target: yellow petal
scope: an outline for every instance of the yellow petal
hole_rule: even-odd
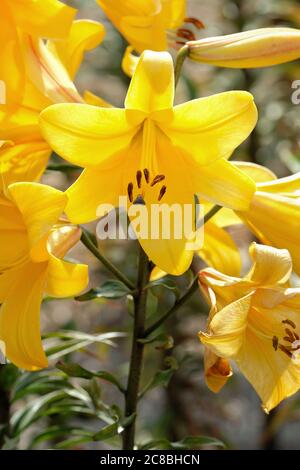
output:
[[[263,191],[269,193],[279,194],[283,196],[298,197],[300,196],[300,172],[297,173],[284,178],[277,179],[274,181],[264,182],[260,182],[257,186],[258,191]]]
[[[198,164],[206,165],[222,157],[226,157],[232,153],[250,134],[257,122],[257,110],[253,100],[253,96],[250,93],[241,91],[231,91],[187,102],[174,108],[174,118],[170,123],[162,124],[161,127],[171,139],[175,145],[187,151],[195,160]],[[157,72],[157,81],[161,74]]]
[[[1,46],[0,59],[0,79],[5,85],[5,102],[16,103],[20,101],[24,91],[25,75],[25,71],[22,58],[21,49],[19,42],[18,35],[12,14],[6,2],[1,1],[0,31],[0,42]],[[1,99],[1,105],[3,102]]]
[[[254,181],[248,176],[231,163],[224,159],[221,159],[209,165],[198,167],[196,165],[192,166],[191,173],[193,177],[195,192],[199,193],[200,203],[202,197],[214,203],[236,210],[240,207],[248,209],[256,189]]]
[[[254,263],[252,268],[246,278],[257,284],[266,286],[270,285],[283,284],[287,282],[292,272],[292,262],[291,257],[288,251],[284,249],[280,250],[275,248],[254,243],[250,247],[249,251]]]
[[[40,329],[40,308],[47,264],[43,263],[37,264],[29,263],[19,269],[15,276],[14,282],[11,284],[4,301],[0,309],[0,339],[5,343],[7,358],[19,367],[28,370],[35,370],[47,367],[47,360],[42,347]]]
[[[4,204],[0,203],[0,274],[4,269],[11,268],[23,262],[28,254],[29,249],[26,229],[21,215],[17,208],[11,204]],[[1,273],[0,278],[3,277]]]
[[[263,166],[254,163],[248,162],[237,161],[232,163],[244,172],[250,177],[257,183],[261,183],[270,182],[276,180],[277,180],[277,176],[269,169]]]
[[[100,204],[109,205],[117,208],[119,204],[119,196],[123,196],[122,187],[122,174],[120,170],[120,165],[107,168],[101,166],[85,169],[76,181],[67,191],[68,199],[68,203],[66,207],[66,213],[70,221],[74,223],[86,223],[97,219],[105,215],[101,209]]]
[[[44,171],[51,153],[48,145],[44,141],[21,144],[17,144],[6,148],[0,149],[0,192],[4,190],[12,183],[24,181],[34,181],[38,180]]]
[[[140,53],[147,49],[162,51],[167,49],[167,42],[166,29],[170,27],[176,20],[176,12],[172,11],[166,20],[165,3],[176,3],[180,0],[172,0],[172,2],[162,2],[159,0],[148,0],[147,2],[139,0],[120,1],[117,9],[111,0],[96,0],[114,25],[134,48]]]
[[[194,194],[189,173],[189,169],[184,167],[184,161],[180,152],[173,148],[171,142],[158,130],[152,122],[148,121],[145,125],[143,132],[139,134],[131,145],[126,167],[124,169],[124,190],[127,191],[128,182],[134,182],[135,186],[133,192],[132,202],[142,193],[145,205],[132,203],[129,208],[129,215],[132,225],[136,220],[137,226],[135,232],[139,232],[138,237],[140,244],[151,261],[162,270],[169,274],[180,275],[188,269],[192,260],[196,241],[193,235],[195,228],[195,217]],[[143,170],[145,168],[149,169],[149,184],[146,183],[144,177],[140,188],[135,184],[137,169]],[[151,186],[151,181],[158,175],[164,175],[165,179],[160,183]],[[142,227],[137,223],[142,219]],[[166,191],[161,193],[165,185]]]
[[[163,277],[167,275],[167,273],[163,271],[156,266],[157,267],[154,267],[151,273],[150,281],[155,281],[162,278]]]
[[[47,280],[45,290],[48,295],[54,297],[72,297],[78,294],[87,287],[88,281],[88,265],[76,264],[61,260],[50,254],[50,255],[47,273]]]
[[[224,36],[220,36],[193,41],[188,43],[190,50],[190,58],[196,61],[223,67],[242,68],[249,68],[266,67],[291,61],[300,57],[299,49],[300,43],[300,34],[298,30],[290,28],[260,28],[262,29],[251,30]]]
[[[291,310],[283,305],[277,306],[275,310],[261,308],[252,310],[249,316],[249,324],[244,339],[243,345],[235,360],[241,371],[253,386],[262,400],[264,410],[268,412],[283,400],[298,391],[300,387],[300,367],[297,360],[294,362],[289,356],[279,349],[275,350],[273,346],[273,337],[278,335],[279,343],[284,345],[285,325],[281,322],[290,319],[295,323],[297,332],[300,328],[299,317],[299,297],[298,295],[297,310]]]
[[[247,326],[247,319],[250,309],[252,296],[251,294],[231,303],[215,314],[209,325],[208,333],[199,332],[199,337],[202,343],[206,345],[210,350],[218,356],[226,358],[236,358],[243,345],[244,336]]]
[[[41,113],[40,120],[41,129],[44,137],[54,151],[67,160],[75,164],[83,166],[94,166],[100,164],[120,150],[127,148],[136,130],[128,121],[124,110],[115,108],[110,109],[106,108],[100,108],[88,105],[72,104],[58,104],[49,107]]]
[[[293,260],[293,266],[297,273],[300,273],[299,231],[299,203],[298,199],[265,192],[257,191],[254,196],[249,210],[245,213],[241,212],[237,213],[259,239],[262,243],[280,248],[287,248],[291,255]]]
[[[57,223],[59,217],[63,212],[67,202],[67,195],[49,186],[36,183],[25,183],[16,183],[9,186],[8,191],[11,198],[21,213],[27,229],[32,258],[37,261],[40,251],[39,243],[49,232],[53,225]],[[34,252],[37,248],[37,253]]]
[[[69,75],[67,71],[62,64],[52,52],[47,47],[41,39],[35,39],[28,35],[24,34],[22,39],[23,41],[23,52],[28,76],[40,92],[54,103],[69,102],[82,103],[83,101]]]
[[[48,47],[58,58],[65,67],[73,80],[82,62],[84,53],[93,49],[101,43],[105,34],[104,26],[100,23],[90,20],[77,20],[72,23],[71,29],[68,37],[66,40],[58,41],[52,41],[48,43]]]
[[[210,221],[204,225],[204,245],[198,252],[199,256],[210,266],[226,274],[233,276],[239,276],[241,269],[241,259],[239,251],[235,243],[231,237],[227,232]]]
[[[107,108],[111,108],[113,107],[112,104],[111,104],[100,97],[87,90],[83,93],[83,97],[86,104]]]
[[[12,11],[15,21],[19,28],[26,32],[35,36],[46,38],[57,38],[64,37],[67,35],[72,23],[72,21],[76,13],[76,10],[57,0],[7,0]]]
[[[174,93],[174,74],[172,56],[166,52],[161,52],[145,51],[141,56],[130,84],[125,103],[125,107],[129,110],[138,110],[148,114],[156,111],[169,109],[173,107]]]
[[[0,139],[7,140],[11,140],[18,143],[41,140],[41,135],[38,124],[38,112],[34,109],[28,109],[27,107],[19,105],[0,105]]]
[[[139,57],[133,53],[134,49],[132,46],[128,46],[125,51],[122,61],[122,69],[127,76],[132,77],[136,69],[139,59]]]
[[[205,348],[204,362],[205,376],[205,380],[207,385],[212,392],[218,393],[226,383],[228,379],[232,376],[232,370],[229,363],[226,359],[218,357],[211,351],[207,348]]]

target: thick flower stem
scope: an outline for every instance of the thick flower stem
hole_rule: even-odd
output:
[[[141,248],[140,249],[139,268],[137,286],[137,293],[135,297],[134,310],[134,324],[130,365],[127,388],[126,390],[125,417],[132,417],[131,423],[125,428],[123,435],[123,450],[133,450],[135,441],[135,428],[136,414],[138,398],[140,378],[142,369],[143,359],[144,344],[140,343],[138,340],[144,336],[146,312],[146,303],[148,290],[145,288],[149,281],[151,268],[147,256]]]
[[[189,51],[189,47],[187,46],[183,46],[178,52],[176,59],[175,68],[175,87],[177,86],[180,76],[183,64],[185,60],[188,55]]]
[[[120,271],[103,255],[101,254],[86,230],[82,229],[81,241],[86,247],[104,266],[118,279],[126,285],[129,289],[134,290],[135,288],[134,284]]]

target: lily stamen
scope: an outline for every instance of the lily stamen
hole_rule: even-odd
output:
[[[158,183],[164,180],[165,178],[165,176],[163,175],[157,175],[153,180],[150,186],[152,187]]]
[[[129,183],[127,189],[128,195],[130,202],[133,202],[133,183]]]
[[[204,23],[200,20],[196,18],[190,17],[188,17],[184,19],[185,24],[186,23],[190,23],[194,25],[197,29],[205,29],[205,27]]]
[[[166,188],[167,190],[166,186],[162,186],[162,187],[159,194],[158,201],[162,201],[161,200],[165,194],[166,192]]]
[[[291,326],[292,328],[296,329],[296,326],[294,322],[288,319],[286,319],[282,321],[283,324],[287,324]]]
[[[139,171],[137,171],[136,175],[136,179],[138,187],[138,188],[142,188],[141,187],[142,173],[139,169]]]

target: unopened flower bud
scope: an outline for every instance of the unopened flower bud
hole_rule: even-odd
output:
[[[263,28],[229,35],[207,38],[196,41],[191,41],[186,44],[190,47],[189,57],[193,60],[222,67],[237,68],[249,68],[266,67],[291,61],[300,57],[300,30],[289,28]]]

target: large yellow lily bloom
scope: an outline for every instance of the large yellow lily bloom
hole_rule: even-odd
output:
[[[79,264],[75,264],[62,260],[69,249],[76,244],[80,237],[80,229],[63,223],[59,221],[67,202],[67,195],[53,188],[36,183],[16,183],[9,186],[7,193],[9,199],[0,199],[0,304],[0,340],[5,343],[7,357],[20,368],[34,370],[47,367],[47,360],[43,351],[40,333],[40,307],[43,294],[55,297],[66,297],[73,296],[79,293],[88,285],[88,266]]]
[[[67,6],[58,0],[1,0],[0,35],[1,54],[0,67],[0,79],[6,84],[7,100],[12,102],[23,94],[24,82],[24,66],[22,58],[21,46],[22,40],[19,33],[26,33],[33,37],[54,38],[62,38],[67,36],[76,10]]]
[[[108,17],[135,50],[140,53],[147,49],[151,49],[157,51],[163,51],[168,49],[168,44],[176,42],[176,35],[175,30],[181,26],[184,21],[186,14],[186,0],[119,0],[117,6],[115,0],[97,0],[97,2],[102,8]]]
[[[175,202],[183,208],[184,204],[193,205],[195,192],[205,198],[237,210],[247,210],[255,188],[254,181],[225,159],[250,133],[257,121],[257,112],[251,94],[239,91],[224,93],[173,107],[174,91],[174,74],[172,58],[169,53],[147,51],[142,54],[128,91],[124,109],[106,109],[87,105],[67,104],[52,105],[41,113],[41,128],[44,136],[54,150],[65,159],[86,168],[79,178],[68,191],[69,199],[66,211],[71,221],[82,223],[97,219],[97,207],[101,204],[119,205],[119,196],[126,196],[129,207],[135,205],[140,196],[151,213],[152,204],[172,206]],[[191,250],[186,250],[187,237],[176,238],[173,227],[171,227],[170,239],[140,239],[141,244],[151,260],[161,269],[171,274],[179,275],[189,267],[193,255]]]
[[[7,141],[0,149],[0,192],[5,192],[5,187],[14,182],[21,181],[35,181],[39,179],[47,164],[51,150],[41,135],[38,123],[40,111],[53,103],[69,101],[83,103],[84,99],[79,94],[73,82],[82,60],[84,52],[93,48],[102,41],[104,34],[104,27],[99,23],[87,20],[73,21],[68,37],[58,41],[50,41],[46,44],[42,39],[33,37],[24,33],[22,37],[22,51],[24,64],[26,71],[25,89],[24,94],[18,103],[8,101],[5,105],[0,105],[0,138]],[[10,58],[10,63],[14,58]]]
[[[300,344],[299,340],[300,324],[300,289],[285,288],[292,270],[292,262],[288,251],[262,245],[253,244],[249,250],[253,260],[253,267],[243,279],[227,276],[210,268],[200,271],[199,279],[202,289],[209,299],[212,306],[208,323],[207,332],[200,332],[199,336],[202,343],[209,349],[210,363],[206,370],[206,379],[209,386],[216,392],[224,384],[230,374],[228,359],[236,362],[241,371],[253,386],[262,400],[264,410],[268,412],[284,399],[295,393],[300,387],[300,364],[298,355]]]

